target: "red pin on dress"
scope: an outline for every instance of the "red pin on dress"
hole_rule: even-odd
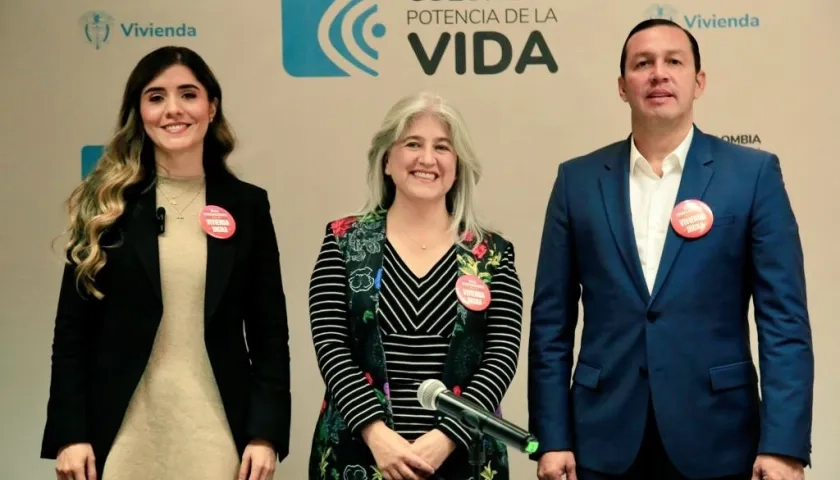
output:
[[[212,237],[220,239],[228,239],[233,235],[236,229],[236,223],[232,215],[223,208],[213,205],[208,205],[201,209],[199,217],[200,223],[203,230]]]
[[[475,311],[482,311],[489,307],[491,296],[490,291],[485,282],[476,276],[472,275],[464,275],[459,277],[456,283],[456,293],[459,300],[466,308]]]

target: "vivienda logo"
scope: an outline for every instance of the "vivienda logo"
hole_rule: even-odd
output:
[[[114,18],[106,12],[92,11],[86,13],[79,18],[78,21],[83,30],[85,40],[98,50],[108,43],[111,37],[115,22]]]
[[[760,27],[760,18],[754,14],[745,13],[734,15],[729,15],[715,14],[709,15],[697,13],[686,14],[681,12],[671,5],[655,3],[649,6],[644,12],[645,18],[658,18],[671,20],[680,24],[689,30],[710,29],[757,28]]]
[[[109,13],[101,11],[91,11],[85,13],[77,21],[82,28],[85,41],[93,46],[96,50],[100,50],[112,40],[115,34],[127,39],[142,38],[172,38],[197,37],[197,27],[185,23],[169,25],[157,25],[153,23],[142,24],[138,22],[119,22]]]
[[[379,58],[379,52],[370,45],[386,34],[385,24],[375,22],[373,17],[379,11],[375,0],[281,0],[283,56],[282,62],[286,72],[295,77],[346,77],[361,73],[373,76],[379,76],[375,66]]]

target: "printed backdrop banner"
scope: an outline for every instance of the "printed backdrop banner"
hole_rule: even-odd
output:
[[[840,33],[832,26],[840,11],[836,0],[805,0],[801,3],[736,0],[678,1],[656,5],[639,0],[255,0],[239,4],[218,0],[194,2],[92,0],[69,2],[21,0],[0,2],[2,165],[0,196],[7,213],[0,234],[2,378],[0,451],[4,452],[4,478],[27,480],[52,478],[53,463],[37,459],[48,393],[51,336],[62,263],[49,244],[64,228],[63,200],[95,161],[114,126],[125,80],[138,59],[156,47],[175,43],[196,49],[216,72],[223,87],[225,108],[240,142],[230,161],[237,173],[269,190],[279,241],[290,317],[294,412],[291,453],[274,478],[303,480],[310,441],[322,394],[308,323],[308,283],[326,222],[359,208],[364,197],[367,144],[389,106],[404,94],[430,88],[453,101],[464,113],[486,171],[478,193],[483,216],[515,243],[526,302],[520,369],[503,403],[508,419],[527,426],[526,386],[528,315],[545,204],[559,163],[629,135],[629,110],[617,95],[620,48],[630,28],[645,17],[673,18],[697,36],[708,81],[706,93],[695,105],[699,128],[730,141],[778,153],[801,230],[806,254],[809,300],[818,362],[813,446],[814,464],[809,480],[840,479],[838,407],[840,351],[833,345],[840,334],[834,300],[838,270],[836,207],[840,167],[831,142],[840,126],[838,89]],[[535,478],[535,463],[512,451],[513,479]]]

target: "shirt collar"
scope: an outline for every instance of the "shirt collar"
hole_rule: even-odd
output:
[[[666,164],[675,160],[678,164],[680,170],[684,169],[685,163],[692,140],[694,132],[694,127],[692,126],[685,138],[683,140],[665,159]],[[630,142],[630,172],[632,173],[638,161],[644,159],[643,155],[637,150],[633,137],[631,135]]]

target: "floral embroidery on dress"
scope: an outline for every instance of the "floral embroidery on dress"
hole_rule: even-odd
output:
[[[328,461],[327,460],[330,456],[332,452],[331,446],[327,448],[320,451],[320,461],[319,466],[321,477],[322,479],[326,477],[326,473],[328,465]]]
[[[374,212],[363,216],[342,218],[331,222],[330,227],[342,252],[348,272],[348,309],[352,335],[358,346],[356,354],[366,383],[372,387],[378,401],[386,411],[385,422],[393,428],[390,387],[385,366],[385,355],[376,320],[377,303],[383,280],[381,259],[385,238],[384,208]],[[333,398],[327,395],[322,404],[310,459],[310,479],[318,477],[322,480],[385,480],[357,432],[352,432],[344,422]],[[456,395],[462,396],[482,355],[484,313],[469,311],[459,302],[444,377]],[[458,245],[457,261],[460,275],[474,275],[489,285],[494,271],[500,265],[505,243],[504,238],[487,236],[477,243],[475,232],[464,231],[461,236],[462,243]],[[507,447],[496,440],[486,437],[483,443],[487,458],[480,477],[472,480],[509,480]],[[458,478],[467,478],[465,465],[456,467]]]
[[[358,293],[361,292],[365,292],[371,289],[374,285],[374,280],[372,275],[372,269],[369,267],[363,267],[353,271],[350,275],[348,280],[351,291]]]
[[[331,229],[336,237],[339,238],[343,237],[356,221],[355,217],[346,217],[341,219],[336,220],[331,223]]]
[[[478,259],[482,259],[487,252],[488,250],[487,246],[484,242],[480,244],[476,245],[472,250],[473,255]]]
[[[358,262],[363,260],[369,256],[380,252],[385,236],[380,224],[384,211],[380,209],[363,217],[348,217],[332,222],[331,227],[341,247],[346,245],[346,261]]]
[[[492,277],[491,270],[499,266],[501,262],[502,253],[493,249],[489,242],[489,238],[485,238],[482,242],[473,246],[470,252],[473,255],[466,255],[458,254],[459,270],[463,274],[476,276],[486,283],[490,283]],[[471,243],[474,238],[474,234],[470,233],[464,236],[465,242]]]
[[[384,234],[377,238],[364,237],[362,238],[350,238],[348,244],[348,259],[355,261],[360,261],[370,254],[377,253],[381,250],[382,239],[384,239]]]
[[[468,317],[468,312],[461,302],[458,302],[456,308],[457,317],[456,318],[451,336],[455,336],[463,333],[465,324]]]
[[[487,464],[481,473],[482,480],[492,480],[498,472],[497,471],[492,469],[491,466],[491,462],[488,462]]]
[[[376,275],[374,279],[374,286],[376,290],[380,290],[381,288],[381,283],[383,271],[382,267],[380,267],[377,271]]]
[[[368,480],[367,472],[362,466],[358,465],[349,465],[345,467],[343,474],[343,480]]]

